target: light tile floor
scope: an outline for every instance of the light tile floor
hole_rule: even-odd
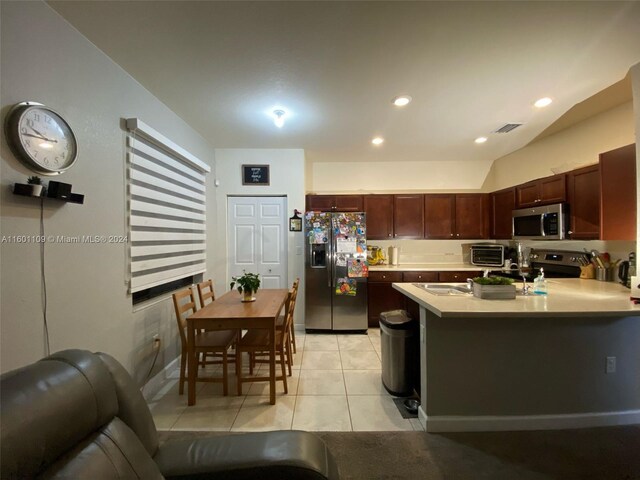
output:
[[[277,382],[277,405],[270,405],[268,381],[244,384],[242,396],[237,396],[234,367],[230,367],[229,396],[223,397],[221,383],[198,383],[197,388],[197,401],[195,406],[187,407],[187,395],[178,395],[178,374],[176,370],[149,403],[157,428],[161,430],[260,431],[282,429],[296,429],[312,431],[376,431],[423,430],[417,419],[404,419],[381,383],[380,334],[378,329],[369,329],[366,335],[307,334],[296,331],[297,351],[294,357],[293,375],[287,378],[289,394],[284,394],[282,382]],[[264,374],[269,365],[262,364],[257,369]]]

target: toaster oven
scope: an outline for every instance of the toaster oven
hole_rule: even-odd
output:
[[[503,267],[505,256],[505,246],[492,244],[481,244],[479,245],[472,245],[470,250],[471,264],[478,266],[482,266]]]

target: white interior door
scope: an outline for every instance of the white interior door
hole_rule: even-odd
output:
[[[261,288],[288,288],[287,269],[287,236],[286,197],[228,197],[228,270],[230,277],[242,275],[243,271],[261,274]]]

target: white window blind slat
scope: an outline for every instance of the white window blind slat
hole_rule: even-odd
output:
[[[204,253],[190,253],[190,254],[171,257],[166,257],[137,261],[132,268],[133,273],[145,272],[151,270],[163,269],[169,266],[171,270],[175,265],[179,265],[187,263],[205,263],[206,258]]]
[[[202,204],[178,197],[174,195],[138,185],[137,184],[135,194],[132,195],[132,199],[147,202],[153,202],[182,210],[191,211],[195,211],[203,214],[205,209]]]
[[[184,243],[174,244],[170,244],[150,245],[143,242],[138,242],[138,244],[134,244],[131,248],[131,257],[139,257],[151,255],[171,254],[182,253],[188,254],[187,253],[195,251],[200,251],[205,249],[205,244],[201,243],[194,243],[188,244]]]
[[[131,229],[131,242],[152,241],[191,241],[196,240],[204,242],[206,239],[206,233],[189,233],[171,232],[149,231],[139,231]]]
[[[174,270],[171,276],[166,275],[166,272],[146,275],[147,276],[132,277],[131,282],[131,291],[134,292],[171,282],[185,277],[186,276],[194,275],[206,272],[206,267],[203,263],[202,267],[195,270],[190,266]]]
[[[206,268],[206,203],[205,172],[209,171],[209,167],[185,150],[137,119],[127,119],[127,127],[133,132],[127,139],[128,152],[130,255],[130,291],[133,293],[204,272]]]
[[[148,185],[146,188],[154,189],[154,187],[164,189],[168,194],[178,196],[190,198],[196,205],[204,205],[205,200],[205,196],[182,187],[176,184],[153,176],[147,173],[133,169],[130,169],[130,177],[135,186],[135,181],[142,182]]]
[[[189,219],[178,220],[174,220],[163,218],[146,217],[139,215],[132,215],[131,223],[132,227],[156,227],[166,229],[180,229],[204,231],[204,223],[201,221],[193,221]]]
[[[164,162],[160,163],[149,160],[138,155],[134,152],[130,157],[132,164],[136,166],[153,172],[157,174],[171,179],[176,182],[187,186],[197,190],[200,193],[204,194],[205,190],[205,186],[201,183],[195,180],[190,177],[182,176],[175,171],[175,168],[167,168]]]
[[[162,215],[169,217],[173,217],[178,216],[187,219],[204,222],[206,218],[205,214],[188,211],[177,206],[172,206],[172,207],[155,204],[140,200],[131,200],[131,211],[144,212],[151,214]]]

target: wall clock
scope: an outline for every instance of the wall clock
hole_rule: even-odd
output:
[[[30,169],[42,175],[58,175],[72,167],[77,159],[78,150],[76,138],[70,126],[61,115],[50,108],[39,103],[30,101],[17,104],[8,113],[5,125],[5,130],[8,143],[14,155]]]

